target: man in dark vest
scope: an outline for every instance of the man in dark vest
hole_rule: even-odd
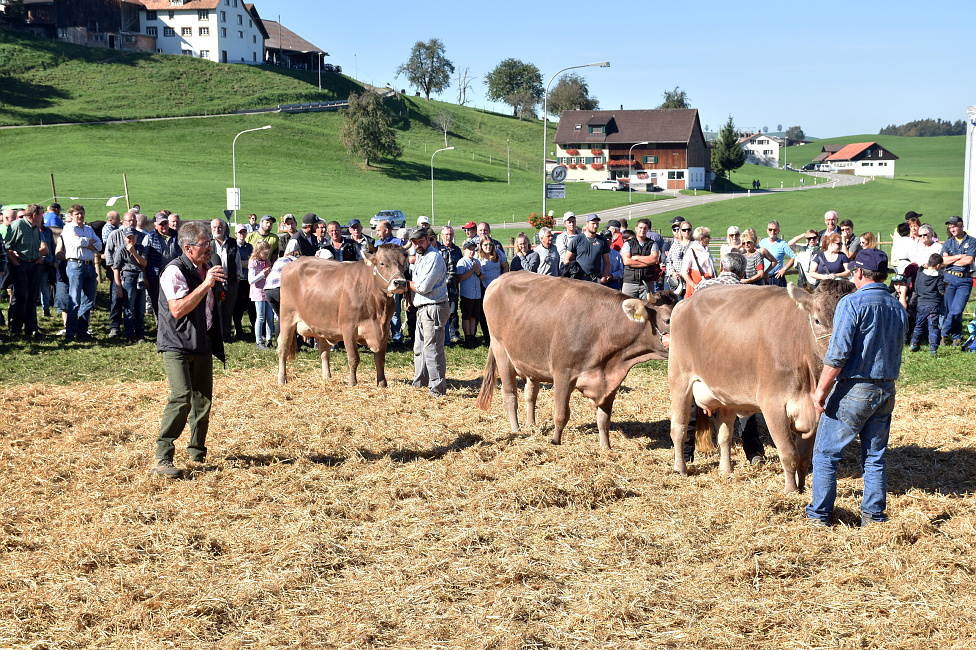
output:
[[[659,234],[651,232],[651,222],[645,218],[641,218],[636,225],[636,238],[625,242],[621,250],[624,266],[622,292],[632,298],[647,299],[648,295],[654,293],[654,285],[660,276],[660,256],[663,242]]]
[[[159,278],[160,298],[157,314],[157,349],[162,355],[162,363],[171,392],[163,412],[152,474],[169,478],[181,478],[184,472],[173,464],[175,442],[189,419],[191,437],[187,448],[191,461],[198,463],[206,461],[206,443],[213,389],[213,356],[225,361],[215,284],[227,282],[223,266],[210,264],[212,247],[209,223],[193,221],[183,224],[178,235],[178,243],[184,253],[167,264]]]

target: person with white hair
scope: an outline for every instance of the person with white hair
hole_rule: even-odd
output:
[[[714,262],[709,251],[710,235],[710,229],[700,225],[694,230],[692,243],[683,258],[679,273],[685,281],[686,289],[686,298],[692,296],[699,282],[707,279],[716,277]]]

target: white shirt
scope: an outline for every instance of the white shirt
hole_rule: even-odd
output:
[[[163,293],[167,301],[184,298],[191,293],[185,277],[179,268],[174,265],[169,265],[163,271],[160,276],[160,289]],[[213,291],[208,291],[206,295],[206,321],[208,331],[212,325],[212,317],[214,302],[214,296]]]
[[[91,227],[87,225],[79,226],[72,222],[65,225],[62,231],[62,238],[64,245],[65,256],[69,260],[94,261],[95,252],[102,252],[102,243]],[[95,243],[95,251],[88,248],[90,241]]]

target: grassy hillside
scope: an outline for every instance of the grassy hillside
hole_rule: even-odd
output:
[[[113,50],[72,45],[17,32],[0,31],[0,124],[9,125],[88,121],[227,112],[233,110],[264,107],[285,103],[344,99],[360,85],[343,75],[327,74],[322,75],[322,92],[318,91],[318,74],[288,70],[275,67],[220,64],[190,57],[142,53],[123,53]]]

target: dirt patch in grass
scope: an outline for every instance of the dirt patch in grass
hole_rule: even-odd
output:
[[[838,525],[824,530],[804,523],[805,495],[783,495],[779,463],[750,468],[737,448],[733,476],[719,476],[716,456],[703,456],[688,479],[672,475],[664,372],[635,368],[616,404],[610,453],[599,450],[593,411],[577,394],[562,447],[551,447],[551,390],[540,394],[541,426],[511,434],[498,395],[490,414],[473,407],[480,379],[475,368],[457,370],[448,398],[438,401],[410,387],[403,371],[393,371],[389,390],[322,381],[314,369],[298,371],[286,388],[275,387],[272,371],[218,377],[207,464],[192,467],[187,481],[163,481],[148,477],[166,386],[162,381],[72,388],[23,384],[0,394],[0,647],[409,647],[413,648],[644,647],[704,648],[965,647],[976,635],[973,554],[976,513],[972,395],[950,391],[916,397],[902,390],[895,413],[889,462],[889,524],[859,529],[859,460],[852,449],[840,468]]]

